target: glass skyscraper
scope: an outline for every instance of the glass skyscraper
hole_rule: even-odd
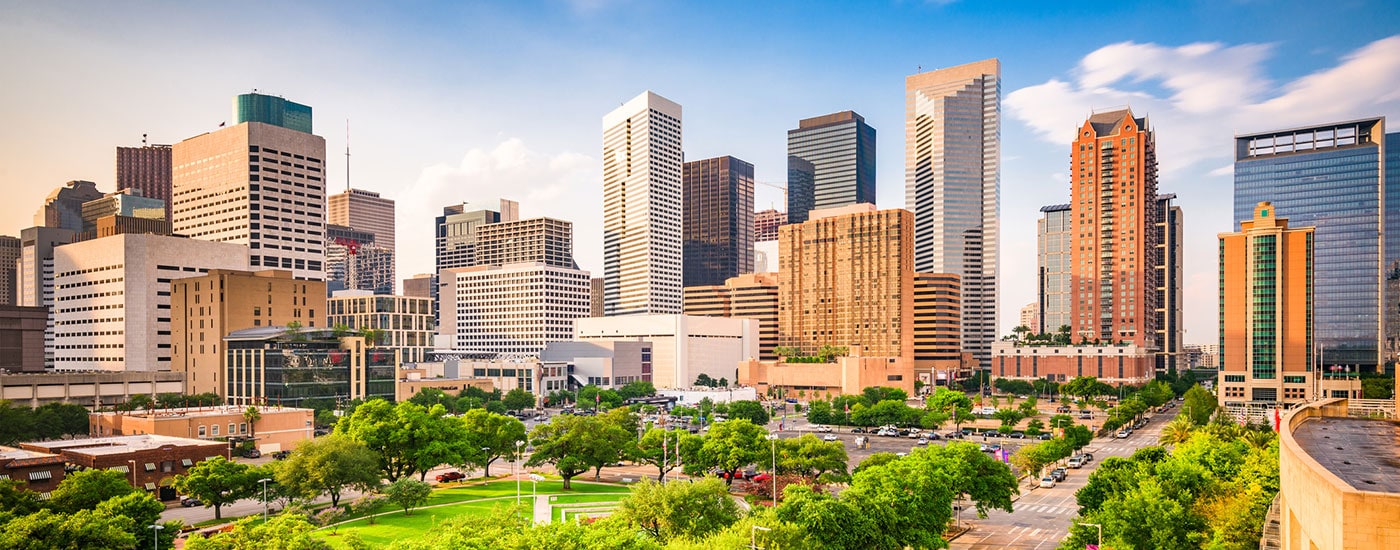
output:
[[[811,210],[844,206],[861,203],[876,204],[876,131],[858,114],[852,111],[843,111],[799,121],[799,128],[788,131],[789,179],[789,223],[799,223],[808,219],[807,213]],[[794,158],[812,164],[809,173],[802,162],[794,162]],[[804,180],[811,177],[810,184]]]
[[[284,98],[254,93],[237,95],[233,100],[234,116],[234,125],[245,122],[259,122],[307,133],[312,133],[312,107],[285,100]]]
[[[684,208],[683,221],[683,286],[723,285],[727,279],[753,271],[754,209],[753,205],[754,183],[754,166],[731,155],[683,163]]]
[[[1386,297],[1386,272],[1400,260],[1400,187],[1392,174],[1397,169],[1395,155],[1386,151],[1386,142],[1396,143],[1395,136],[1385,136],[1383,117],[1237,136],[1234,199],[1234,224],[1252,219],[1256,203],[1271,202],[1279,215],[1289,218],[1291,226],[1315,226],[1315,340],[1321,368],[1328,370],[1373,370],[1387,359],[1386,314],[1396,307],[1396,296]],[[1398,238],[1385,243],[1387,228]]]

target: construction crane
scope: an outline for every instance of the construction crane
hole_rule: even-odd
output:
[[[786,212],[787,194],[787,188],[785,183],[780,184],[772,182],[755,181],[755,184],[774,188],[782,191],[784,199],[784,207],[782,211]]]

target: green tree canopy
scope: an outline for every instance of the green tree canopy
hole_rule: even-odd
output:
[[[865,387],[861,394],[868,407],[883,401],[889,400],[903,402],[908,399],[908,395],[905,390],[897,388],[881,386]]]
[[[252,496],[259,483],[249,473],[250,469],[247,465],[230,461],[220,455],[198,463],[185,474],[176,476],[173,485],[180,493],[196,497],[203,502],[205,507],[213,507],[215,511],[215,519],[221,519],[221,506]]]
[[[299,550],[331,550],[331,545],[311,533],[316,529],[305,517],[297,514],[280,514],[273,517],[265,524],[260,523],[260,518],[249,517],[237,522],[232,530],[215,534],[208,538],[195,534],[190,536],[185,545],[185,550],[237,550],[260,549]]]
[[[412,509],[425,503],[431,494],[432,488],[428,483],[408,478],[402,478],[382,488],[387,501],[402,508],[406,516],[411,514]]]
[[[710,469],[718,469],[728,474],[729,483],[739,470],[752,464],[762,463],[771,453],[770,445],[766,439],[767,432],[747,419],[732,419],[727,421],[714,424],[698,446],[683,444],[682,449],[686,473],[696,475]]]
[[[742,418],[747,419],[756,425],[763,426],[767,425],[770,420],[770,415],[764,406],[756,401],[736,401],[729,404],[729,417],[732,419]]]
[[[734,524],[740,517],[740,510],[723,483],[713,477],[693,482],[674,481],[662,484],[647,479],[633,486],[629,495],[622,500],[614,514],[616,519],[640,530],[662,544],[675,539],[700,539]]]
[[[628,455],[630,459],[638,463],[651,465],[658,469],[657,481],[664,481],[666,474],[680,466],[680,448],[682,439],[696,437],[682,429],[666,429],[654,427],[646,431],[642,438],[628,448]]]
[[[566,415],[558,415],[549,423],[536,426],[529,436],[534,449],[527,462],[526,466],[537,466],[548,463],[553,465],[557,473],[561,476],[565,490],[570,490],[572,478],[587,471],[591,466],[590,460],[594,451],[593,438],[595,434],[601,427],[597,417]]]
[[[303,442],[288,459],[275,465],[275,480],[290,494],[298,494],[308,498],[329,494],[333,506],[339,506],[341,493],[347,488],[355,488],[363,492],[378,487],[381,478],[376,453],[341,433]]]
[[[133,519],[122,515],[110,516],[86,509],[71,513],[56,513],[46,509],[33,514],[9,521],[0,526],[0,548],[19,550],[83,549],[96,548],[119,550],[133,549],[137,547],[137,539],[131,534],[136,528]]]
[[[468,459],[461,464],[479,466],[484,469],[484,475],[489,477],[489,467],[498,459],[512,456],[516,451],[515,442],[528,440],[524,424],[516,418],[479,409],[472,409],[459,418],[471,446],[479,452],[472,453],[470,448],[463,453],[463,458]]]
[[[656,394],[656,390],[652,382],[639,380],[631,382],[627,384],[618,390],[619,395],[624,399],[653,396]]]
[[[111,498],[118,497],[138,491],[129,483],[129,475],[118,471],[102,469],[90,469],[69,473],[50,495],[47,507],[59,512],[74,513],[80,510],[93,510],[101,503]]]
[[[513,410],[517,411],[534,407],[536,400],[533,394],[521,388],[515,388],[506,393],[502,400],[508,410]]]
[[[834,474],[840,477],[846,477],[848,457],[844,446],[840,441],[826,442],[811,433],[797,438],[777,440],[777,473],[788,473],[810,478],[815,480],[824,474]]]
[[[1185,394],[1181,413],[1191,420],[1196,426],[1203,426],[1207,424],[1219,405],[1216,396],[1210,391],[1199,385],[1193,385]]]

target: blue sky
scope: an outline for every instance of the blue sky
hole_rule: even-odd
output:
[[[142,132],[158,143],[171,143],[211,130],[229,118],[230,97],[254,88],[314,106],[317,133],[326,137],[333,191],[344,187],[345,120],[350,119],[354,185],[398,200],[400,276],[431,270],[433,217],[445,204],[505,197],[520,201],[522,214],[558,216],[576,222],[576,255],[584,269],[601,270],[601,116],[646,88],[683,104],[685,156],[696,159],[729,154],[753,162],[760,181],[782,182],[786,132],[800,119],[849,108],[861,113],[878,131],[878,201],[881,207],[903,207],[903,77],[914,72],[995,57],[1003,64],[1003,129],[1001,326],[1009,331],[1020,307],[1034,300],[1034,228],[1039,206],[1067,200],[1067,141],[1089,112],[1128,104],[1157,127],[1161,172],[1159,191],[1178,193],[1186,220],[1187,342],[1214,341],[1215,234],[1230,230],[1230,139],[1235,133],[1373,115],[1400,116],[1400,11],[1389,2],[1239,2],[1061,3],[1025,2],[683,2],[611,0],[364,4],[345,2],[136,3],[22,2],[0,1],[0,173],[0,234],[18,234],[49,190],[69,179],[87,179],[110,191],[114,177],[114,146],[139,144]],[[782,204],[781,192],[759,186],[756,205]]]

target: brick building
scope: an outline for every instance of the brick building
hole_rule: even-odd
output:
[[[0,446],[0,479],[8,479],[22,483],[23,488],[36,492],[45,497],[63,480],[65,472],[65,463],[62,457],[55,454],[3,446]]]
[[[207,441],[151,434],[51,441],[19,444],[22,449],[58,455],[70,465],[86,469],[105,469],[122,472],[135,487],[151,492],[158,492],[157,496],[162,500],[172,500],[177,496],[171,486],[174,476],[184,474],[198,462],[218,456],[230,457],[228,443],[221,441]]]
[[[250,424],[243,414],[249,407],[220,406],[214,407],[159,409],[152,412],[123,413],[119,412],[92,413],[89,417],[90,433],[99,436],[112,436],[150,434],[205,440],[222,438],[232,440],[252,440],[261,452],[273,452],[293,449],[313,437],[314,410],[304,408],[258,406],[258,419]]]

